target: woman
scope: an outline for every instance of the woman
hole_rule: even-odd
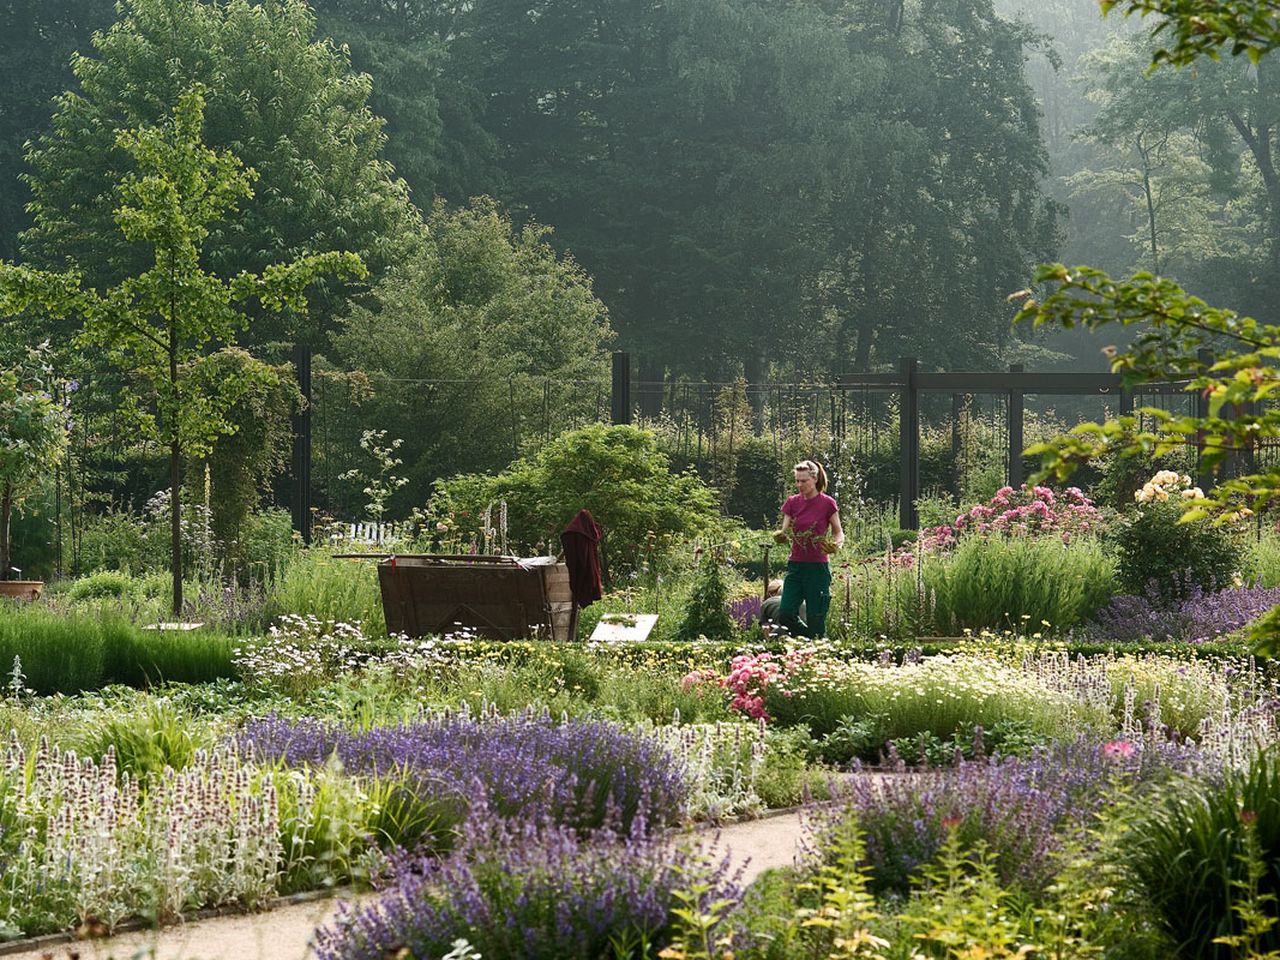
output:
[[[844,535],[836,501],[825,493],[828,478],[822,466],[811,460],[804,460],[793,467],[797,493],[784,501],[782,526],[775,536],[780,543],[792,543],[777,621],[794,635],[821,637],[825,635],[825,622],[830,603],[831,572],[828,557],[843,545]],[[806,608],[806,619],[800,619],[799,611],[802,601]]]

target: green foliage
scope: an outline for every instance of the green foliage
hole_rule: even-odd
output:
[[[135,628],[127,631],[121,630],[105,639],[102,683],[119,683],[143,689],[163,682],[206,683],[237,676],[232,661],[233,640],[224,633],[212,629],[182,630],[139,630]]]
[[[270,366],[235,347],[226,347],[198,361],[191,374],[204,383],[204,394],[216,393],[216,383],[245,383],[245,388],[225,414],[227,430],[215,439],[204,463],[209,471],[212,532],[227,558],[236,566],[262,559],[253,555],[244,542],[250,515],[273,477],[283,468],[293,447],[292,413],[303,401],[291,365]]]
[[[104,609],[99,612],[56,612],[38,607],[23,608],[6,605],[0,612],[0,665],[10,666],[15,656],[20,657],[28,686],[43,695],[94,690],[115,682],[141,688],[167,680],[191,683],[203,683],[233,676],[230,638],[212,631],[143,631],[118,611]]]
[[[723,641],[731,639],[737,628],[728,614],[726,590],[718,558],[712,549],[704,552],[698,567],[692,591],[686,604],[683,617],[673,637],[678,641],[691,641],[700,638]]]
[[[871,876],[867,865],[866,844],[856,817],[848,813],[838,820],[828,838],[828,845],[813,880],[800,886],[801,890],[812,889],[820,900],[815,909],[799,909],[795,915],[800,922],[802,937],[815,952],[820,951],[830,960],[853,960],[857,958],[884,960],[885,955],[879,951],[890,946],[889,941],[876,934],[881,918],[876,901],[870,890]]]
[[[1131,881],[1181,956],[1198,960],[1215,960],[1232,955],[1215,938],[1247,935],[1262,951],[1280,949],[1280,930],[1246,930],[1246,920],[1235,907],[1242,904],[1241,886],[1246,884],[1255,905],[1280,893],[1275,870],[1267,870],[1262,877],[1252,877],[1251,856],[1272,864],[1280,853],[1280,766],[1273,751],[1258,755],[1244,771],[1229,773],[1221,783],[1184,779],[1171,784],[1157,801],[1134,813],[1121,850]]]
[[[125,643],[137,629],[120,619],[103,619],[87,616],[66,616],[55,614],[32,605],[26,608],[3,605],[0,609],[0,661],[6,668],[12,665],[16,656],[20,659],[27,686],[42,695],[61,693],[71,694],[101,686],[106,646]]]
[[[114,570],[101,570],[89,576],[75,580],[67,591],[68,599],[79,602],[111,598],[111,599],[122,599],[132,592],[134,586],[133,579],[129,574]]]
[[[1020,282],[1023,266],[1053,249],[1056,213],[1039,192],[1044,159],[1021,64],[1029,31],[997,16],[989,2],[928,6],[860,0],[834,4],[762,4],[748,0],[612,5],[606,18],[589,2],[558,3],[553,14],[528,17],[518,4],[489,0],[449,26],[467,38],[457,48],[476,55],[469,71],[486,104],[482,123],[498,142],[506,195],[549,224],[597,279],[616,327],[641,357],[639,380],[660,381],[664,369],[701,374],[715,370],[761,383],[770,364],[803,371],[835,371],[849,355],[855,370],[911,350],[930,360],[988,357],[1007,336],[1001,297]],[[946,332],[916,322],[921,313],[948,317]]]
[[[361,429],[375,426],[404,441],[398,453],[411,486],[399,504],[421,494],[435,478],[460,469],[484,473],[504,468],[521,451],[533,430],[559,432],[567,423],[545,422],[543,405],[549,396],[554,412],[574,423],[595,419],[600,391],[607,389],[608,367],[604,347],[612,335],[603,304],[596,298],[590,277],[573,260],[556,252],[547,229],[533,224],[519,227],[491,200],[480,198],[457,210],[438,202],[431,210],[421,252],[401,265],[344,319],[335,348],[344,363],[367,373],[370,393],[360,404]],[[347,500],[349,516],[365,504],[358,495]],[[337,471],[356,465],[345,459],[334,464]],[[354,448],[359,430],[348,441]]]
[[[1122,592],[1145,594],[1153,583],[1162,597],[1177,598],[1196,588],[1208,592],[1228,586],[1240,567],[1241,545],[1238,531],[1215,526],[1204,520],[1180,523],[1181,508],[1172,502],[1146,504],[1118,522],[1112,532],[1117,552],[1116,572]]]
[[[932,618],[939,634],[956,636],[966,627],[974,630],[1031,627],[1035,632],[1044,629],[1046,624],[1057,630],[1067,630],[1107,603],[1114,591],[1114,561],[1096,540],[1078,537],[1067,546],[1054,537],[991,537],[964,538],[952,553],[924,563],[923,580],[933,602]]]
[[[231,152],[211,150],[203,141],[205,99],[198,85],[179,95],[171,117],[157,126],[142,125],[117,133],[115,145],[132,159],[134,165],[119,180],[114,220],[128,242],[152,249],[154,265],[118,283],[104,294],[84,285],[80,268],[51,274],[20,266],[0,265],[0,310],[17,313],[36,308],[54,317],[76,316],[82,320],[81,344],[105,347],[112,363],[145,381],[145,389],[127,389],[122,403],[144,436],[158,441],[169,453],[174,615],[182,613],[182,537],[180,527],[180,472],[184,456],[205,457],[217,437],[235,431],[227,413],[258,378],[270,375],[261,365],[222,365],[219,377],[204,379],[190,374],[203,361],[210,343],[229,342],[247,318],[236,305],[254,299],[264,310],[306,313],[305,287],[323,274],[364,275],[361,260],[351,253],[316,254],[266,266],[259,276],[244,271],[228,282],[205,271],[201,257],[213,225],[235,209],[240,199],[251,196],[254,176]]]
[[[256,195],[243,198],[235,221],[213,225],[206,251],[208,271],[223,276],[267,274],[269,266],[327,252],[354,251],[378,277],[412,249],[420,220],[379,151],[385,142],[381,122],[369,110],[370,78],[354,73],[342,47],[315,40],[315,18],[302,0],[263,4],[240,0],[225,4],[132,0],[120,8],[118,23],[95,37],[92,50],[72,62],[79,86],[58,98],[50,132],[36,139],[28,154],[36,225],[22,240],[29,261],[53,269],[70,259],[80,267],[87,286],[102,290],[146,270],[149,252],[114,230],[115,186],[135,167],[127,149],[116,141],[116,130],[157,125],[195,84],[207,91],[206,140],[218,153],[232,152],[259,175]],[[251,331],[255,344],[281,340],[323,343],[351,289],[349,273],[316,290],[316,312],[311,325],[300,312],[258,311]]]
[[[366,484],[361,491],[366,498],[365,515],[370,521],[376,523],[383,520],[386,512],[386,503],[396,490],[408,483],[406,478],[396,475],[392,472],[404,462],[394,454],[403,442],[399,437],[387,442],[385,430],[366,430],[361,434],[360,447],[373,462],[373,470],[367,475],[361,467],[353,468],[339,475],[339,480]]]
[[[8,579],[10,564],[10,525],[13,509],[22,505],[30,495],[38,490],[47,473],[51,472],[65,452],[67,441],[65,414],[52,397],[51,371],[44,363],[41,349],[29,349],[26,363],[16,368],[0,369],[0,579]]]
[[[1024,935],[1016,896],[1000,883],[994,857],[981,840],[969,850],[962,846],[958,830],[951,829],[936,862],[922,867],[924,886],[902,912],[903,933],[919,946],[923,956],[950,959],[963,957],[1022,958],[1033,946]]]
[[[146,782],[161,774],[166,766],[176,770],[183,770],[192,759],[197,747],[213,747],[212,738],[205,740],[196,732],[192,718],[162,699],[150,699],[136,709],[104,711],[95,717],[92,725],[82,732],[74,742],[79,755],[101,760],[110,749],[115,754],[118,772]]]
[[[302,551],[289,563],[282,577],[274,583],[265,613],[269,619],[285,614],[312,615],[324,620],[362,624],[365,633],[370,636],[385,635],[386,628],[375,563],[371,560],[334,560],[327,548],[318,547]]]
[[[1047,295],[1037,300],[1028,292],[1017,318],[1040,325],[1083,326],[1092,331],[1113,323],[1120,326],[1145,325],[1128,350],[1113,355],[1112,368],[1130,384],[1169,379],[1186,378],[1188,391],[1201,391],[1208,399],[1207,417],[1181,416],[1159,408],[1143,408],[1142,412],[1155,422],[1155,429],[1142,429],[1136,416],[1121,416],[1103,423],[1085,423],[1051,442],[1032,446],[1027,452],[1042,457],[1041,477],[1050,474],[1064,480],[1077,465],[1107,454],[1136,454],[1154,457],[1199,448],[1204,469],[1214,469],[1280,431],[1280,412],[1267,408],[1231,418],[1229,411],[1262,401],[1280,385],[1280,378],[1267,359],[1280,353],[1280,329],[1226,310],[1211,307],[1170,281],[1141,272],[1119,283],[1097,269],[1049,264],[1038,269],[1036,280],[1048,289]],[[1272,501],[1280,479],[1274,468],[1225,480],[1205,496],[1186,500],[1184,515],[1187,520],[1212,514],[1219,523],[1237,519],[1246,501],[1256,509]],[[1232,345],[1205,359],[1199,353],[1219,336]]]
[[[740,518],[753,529],[767,529],[777,523],[782,500],[781,480],[792,463],[781,463],[767,439],[750,436],[736,452],[732,490],[725,507],[726,514]]]
[[[692,538],[715,531],[719,522],[715,494],[694,475],[671,473],[668,458],[658,450],[653,433],[633,427],[594,425],[563,433],[534,455],[518,460],[496,477],[464,475],[440,482],[428,508],[431,520],[448,518],[473,528],[487,505],[503,499],[508,503],[512,540],[531,547],[538,543],[557,551],[559,534],[581,508],[589,509],[603,531],[602,556],[606,574],[614,579],[640,566],[653,543]]]
[[[1143,16],[1154,13],[1165,19],[1155,29],[1156,36],[1166,31],[1173,36],[1172,46],[1157,51],[1152,59],[1155,65],[1165,62],[1178,66],[1188,65],[1201,56],[1218,57],[1220,48],[1229,44],[1231,56],[1246,54],[1256,64],[1264,54],[1280,46],[1280,26],[1277,22],[1273,3],[1263,0],[1157,0],[1099,0],[1104,15],[1119,7],[1126,17],[1136,13]]]

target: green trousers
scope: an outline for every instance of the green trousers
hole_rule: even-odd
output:
[[[832,577],[829,563],[789,561],[782,591],[777,622],[792,634],[816,638],[825,636],[827,614],[830,606]],[[802,600],[805,604],[807,620],[800,620],[799,611]]]

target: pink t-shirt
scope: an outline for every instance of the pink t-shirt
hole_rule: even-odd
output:
[[[839,512],[836,501],[826,494],[820,493],[808,501],[800,494],[795,494],[787,498],[783,506],[783,513],[791,518],[793,534],[791,561],[829,563],[829,557],[813,543],[814,539],[823,537],[827,533],[831,517]]]

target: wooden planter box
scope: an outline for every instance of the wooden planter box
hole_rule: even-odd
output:
[[[577,609],[572,600],[567,567],[562,563],[549,562],[523,565],[511,557],[451,555],[397,555],[378,563],[379,580],[388,632],[415,636],[458,633],[464,628],[487,639],[508,640],[535,637],[564,641],[576,638]]]

